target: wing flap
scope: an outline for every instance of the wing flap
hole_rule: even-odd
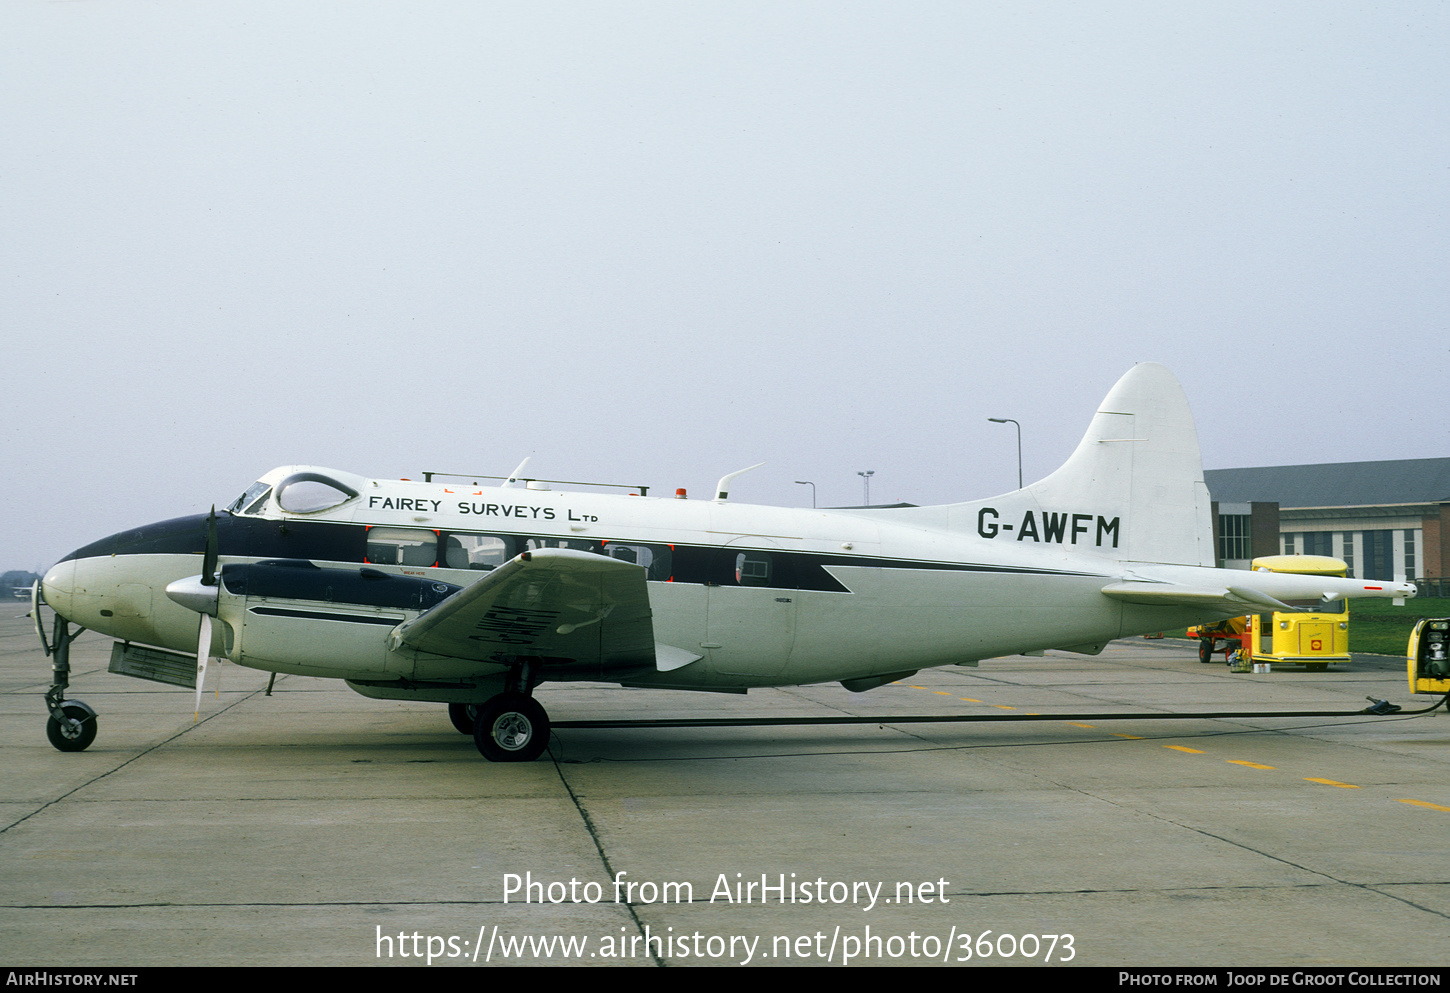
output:
[[[388,647],[394,651],[405,648],[438,655],[482,661],[498,661],[506,657],[542,657],[611,666],[654,665],[656,660],[652,620],[644,567],[601,555],[567,549],[547,548],[523,553],[419,616],[395,627],[388,636]]]

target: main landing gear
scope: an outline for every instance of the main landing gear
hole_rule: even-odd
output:
[[[520,692],[503,692],[480,704],[449,703],[449,717],[455,728],[465,734],[471,734],[480,753],[491,762],[524,762],[536,760],[546,748],[550,733],[550,721],[543,707],[527,694]]]

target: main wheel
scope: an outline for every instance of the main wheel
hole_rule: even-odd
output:
[[[1207,639],[1200,636],[1199,653],[1201,663],[1209,663],[1213,661],[1214,647],[1214,643],[1212,639]]]
[[[65,701],[61,709],[68,721],[64,723],[53,716],[47,720],[47,736],[51,744],[57,749],[64,752],[77,752],[86,749],[95,739],[97,732],[96,712],[87,705],[79,701]]]
[[[492,761],[532,762],[541,755],[547,745],[550,728],[549,718],[543,708],[531,698],[519,693],[502,693],[478,707],[473,731],[476,745],[482,755]]]
[[[470,735],[474,734],[474,728],[477,711],[476,705],[472,704],[450,703],[448,707],[449,718],[454,727],[462,734]]]

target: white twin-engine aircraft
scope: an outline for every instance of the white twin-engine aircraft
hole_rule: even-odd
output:
[[[382,480],[293,465],[267,473],[222,513],[167,521],[111,536],[73,552],[45,575],[40,593],[57,614],[49,738],[63,750],[80,750],[95,737],[95,711],[64,697],[69,622],[116,637],[112,669],[154,678],[170,659],[200,691],[208,656],[264,671],[339,678],[369,698],[446,702],[453,722],[491,761],[533,761],[547,745],[550,723],[532,691],[544,681],[608,681],[628,686],[738,692],[747,688],[838,681],[853,691],[866,690],[928,668],[1053,648],[1095,655],[1112,639],[1320,599],[1414,596],[1412,584],[1217,569],[1195,428],[1181,386],[1163,366],[1141,363],[1112,388],[1068,463],[1040,482],[993,499],[936,507],[815,511],[732,504],[723,489],[707,501],[555,491],[547,488]]]

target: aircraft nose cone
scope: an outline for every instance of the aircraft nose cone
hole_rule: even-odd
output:
[[[41,581],[41,591],[44,602],[54,610],[68,617],[73,609],[73,600],[76,586],[75,573],[75,561],[71,559],[60,563],[50,569]]]

